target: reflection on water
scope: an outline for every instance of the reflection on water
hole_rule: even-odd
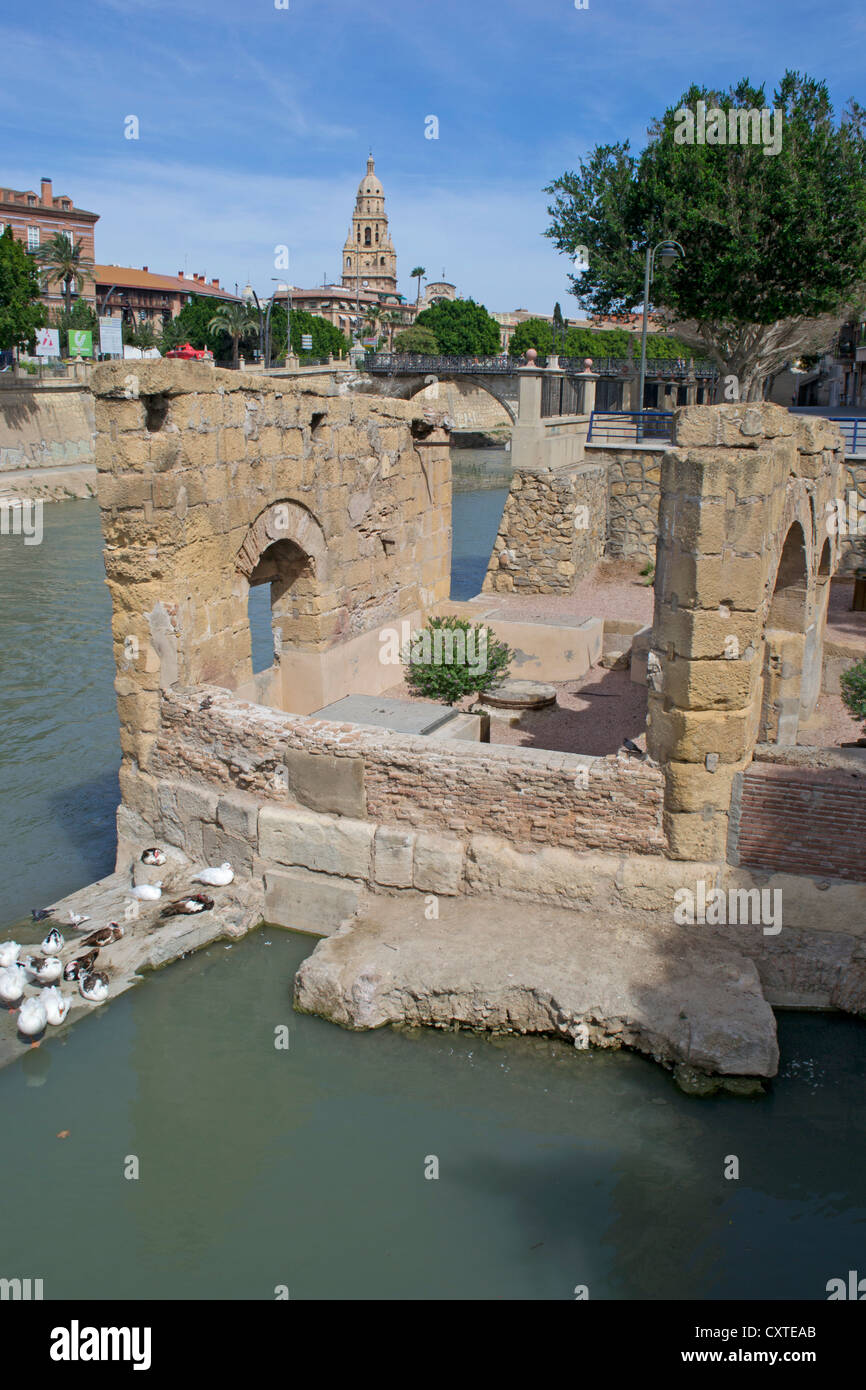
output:
[[[469,599],[480,593],[506,501],[511,475],[511,452],[504,449],[485,449],[451,449],[453,483],[452,506],[453,537],[452,545],[451,598],[455,600]]]
[[[784,1052],[805,1062],[762,1100],[685,1099],[656,1065],[627,1053],[581,1053],[556,1042],[416,1031],[348,1032],[291,1011],[290,980],[313,940],[265,928],[228,950],[219,943],[151,978],[103,1012],[0,1074],[0,1105],[7,1119],[0,1138],[0,1177],[15,1175],[16,1202],[4,1212],[1,1273],[44,1277],[46,1297],[272,1298],[275,1285],[287,1284],[292,1298],[572,1298],[575,1284],[589,1284],[591,1298],[822,1298],[827,1280],[857,1266],[866,1204],[862,1086],[866,1062],[866,1030],[855,1021],[790,1015],[781,1023]],[[724,1180],[725,1155],[740,1159],[740,1181]],[[139,1158],[139,1180],[122,1176],[128,1155]],[[289,1026],[289,1050],[275,1048],[275,1028]],[[429,1155],[439,1158],[439,1180],[423,1177]]]
[[[628,1054],[580,1053],[555,1042],[405,1030],[356,1035],[291,1011],[291,979],[314,940],[265,927],[231,949],[219,944],[166,970],[0,1073],[0,1180],[17,1198],[3,1207],[0,1277],[43,1278],[47,1297],[269,1298],[284,1283],[293,1298],[562,1298],[587,1283],[592,1298],[824,1298],[826,1281],[859,1266],[866,1206],[863,1087],[866,1031],[857,1020],[790,1015],[782,1019],[783,1074],[766,1098],[686,1100],[654,1064]],[[3,718],[0,919],[10,922],[30,908],[111,869],[118,752],[109,627],[95,502],[46,507],[43,546],[0,539],[0,714]],[[504,499],[504,488],[455,495],[454,591],[478,592]],[[740,1181],[722,1176],[729,1153],[740,1158]],[[275,1028],[290,1027],[289,1051],[275,1048]],[[128,1155],[139,1158],[139,1180],[123,1177]],[[423,1177],[428,1154],[439,1158],[439,1179]]]
[[[29,547],[19,536],[0,536],[0,765],[0,924],[12,922],[37,907],[112,871],[115,843],[114,813],[119,799],[117,772],[120,760],[111,638],[111,604],[104,577],[98,507],[96,501],[71,501],[43,507],[43,543]]]

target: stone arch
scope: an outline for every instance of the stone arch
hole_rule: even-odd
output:
[[[236,568],[249,582],[265,551],[277,542],[291,542],[308,558],[321,584],[326,578],[328,549],[323,530],[314,515],[300,504],[289,499],[269,504],[252,523],[236,558]]]
[[[803,524],[796,519],[790,525],[781,549],[772,588],[769,592],[764,632],[763,686],[759,738],[765,741],[788,745],[796,744],[801,716],[811,713],[817,700],[817,691],[811,690],[816,631],[814,619],[814,603],[810,601],[808,554]]]
[[[807,545],[803,525],[796,519],[789,527],[780,554],[775,576],[774,587],[770,594],[766,621],[767,627],[800,632],[805,631],[808,618],[808,592],[809,582]]]
[[[490,378],[483,375],[473,376],[458,372],[443,372],[436,374],[431,371],[428,377],[416,376],[403,378],[397,377],[389,378],[388,388],[380,387],[384,394],[392,395],[398,398],[409,400],[423,391],[433,377],[441,383],[451,382],[480,389],[490,396],[504,408],[513,425],[517,420],[517,397],[515,389],[512,400],[505,391],[495,389],[499,383],[497,377]]]
[[[830,578],[832,571],[832,549],[829,536],[824,541],[819,560],[817,570],[817,577],[819,581]]]

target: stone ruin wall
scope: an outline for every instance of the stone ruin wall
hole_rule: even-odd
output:
[[[820,693],[822,649],[830,577],[839,562],[839,538],[828,533],[827,503],[839,495],[844,472],[844,445],[837,427],[818,417],[796,417],[773,405],[682,407],[676,412],[675,445],[663,459],[654,613],[648,681],[647,747],[665,771],[665,827],[673,857],[725,860],[733,780],[751,761],[757,741],[795,743],[800,720],[811,716]]]
[[[661,467],[665,450],[589,445],[586,450],[586,467],[555,470],[520,469],[515,471],[482,591],[486,592],[566,593],[604,557],[655,562],[661,491]],[[862,537],[841,535],[838,574],[851,575],[857,566],[866,564],[866,461],[847,458],[838,498],[848,506],[850,490],[862,505]],[[569,548],[565,524],[566,514],[581,504],[590,508],[590,526],[574,549]],[[545,558],[542,546],[545,534],[554,540]]]
[[[515,469],[483,586],[484,593],[570,593],[577,581],[594,567],[604,548],[607,511],[605,468],[590,463],[561,469]]]
[[[375,662],[379,627],[415,615],[448,596],[450,581],[450,463],[446,432],[428,423],[410,404],[380,398],[350,399],[321,396],[301,383],[260,378],[192,363],[151,363],[100,365],[93,377],[98,435],[96,452],[106,574],[113,605],[113,631],[123,755],[146,768],[160,726],[159,689],[213,681],[228,689],[256,694],[286,709],[323,705],[321,671],[352,683],[345,654],[353,638]],[[265,693],[253,680],[247,600],[250,579],[278,579],[272,617],[283,655]]]

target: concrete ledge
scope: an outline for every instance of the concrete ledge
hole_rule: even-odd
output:
[[[302,870],[289,870],[269,869],[264,875],[264,919],[270,924],[298,931],[326,936],[337,930],[342,922],[352,918],[361,903],[362,893],[360,887],[343,879]]]

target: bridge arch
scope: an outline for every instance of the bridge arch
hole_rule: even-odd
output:
[[[435,382],[453,384],[479,389],[489,395],[504,408],[512,424],[517,423],[518,397],[516,380],[511,385],[511,378],[504,379],[484,374],[474,375],[455,370],[450,372],[446,369],[437,373],[431,372],[424,375],[410,376],[376,376],[372,378],[376,385],[376,393],[400,399],[410,400]]]

